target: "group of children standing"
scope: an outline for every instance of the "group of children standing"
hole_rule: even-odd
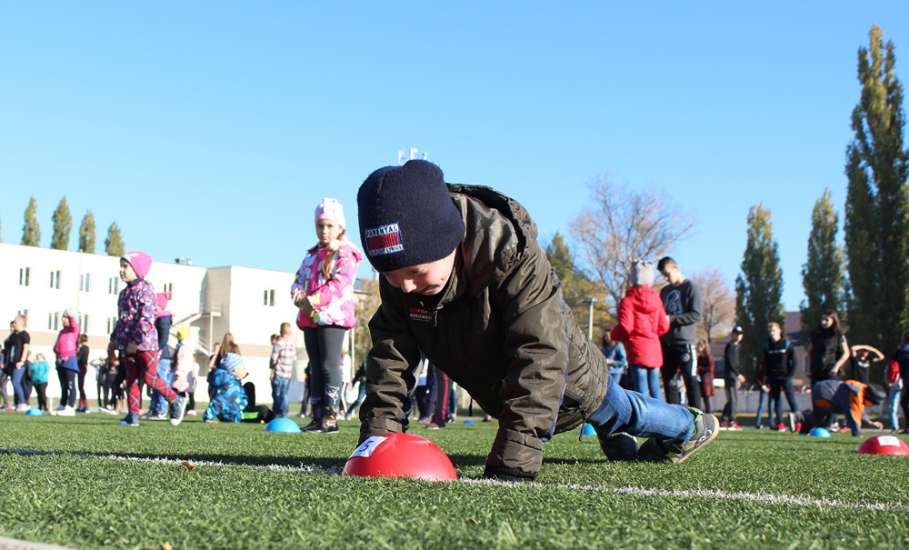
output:
[[[33,388],[37,395],[38,410],[64,416],[73,416],[77,412],[86,412],[88,407],[84,383],[88,365],[89,350],[87,336],[80,334],[78,310],[71,308],[65,311],[62,317],[62,328],[53,347],[55,368],[61,389],[60,406],[49,412],[46,390],[50,374],[50,367],[43,353],[32,353],[30,336],[26,329],[27,318],[19,314],[10,324],[10,334],[5,341],[0,355],[2,398],[4,409],[9,412],[25,412],[30,409],[30,398]],[[8,400],[6,393],[6,384],[10,379],[13,384],[14,395],[12,405]],[[75,402],[78,388],[78,409]]]

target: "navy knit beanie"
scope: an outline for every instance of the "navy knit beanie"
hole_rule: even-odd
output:
[[[437,260],[448,256],[464,238],[465,228],[459,212],[454,205],[440,167],[424,160],[410,160],[402,166],[383,167],[371,173],[360,187],[357,198],[361,243],[372,266],[379,272],[388,272]]]

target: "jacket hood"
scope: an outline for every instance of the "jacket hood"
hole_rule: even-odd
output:
[[[635,310],[648,314],[663,309],[663,304],[659,296],[653,288],[648,286],[633,286],[626,293],[626,299],[631,300]]]

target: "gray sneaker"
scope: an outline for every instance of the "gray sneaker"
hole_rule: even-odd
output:
[[[638,449],[638,459],[645,461],[662,462],[680,464],[715,439],[719,433],[719,421],[711,414],[705,414],[696,408],[688,408],[694,417],[694,432],[690,440],[684,443],[667,443],[654,438],[649,439]]]
[[[171,412],[170,425],[177,427],[183,420],[188,402],[188,398],[178,395],[171,404]]]

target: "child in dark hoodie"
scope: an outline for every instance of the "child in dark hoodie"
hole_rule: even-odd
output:
[[[632,269],[629,287],[619,306],[618,325],[612,330],[611,339],[624,343],[631,370],[633,390],[656,399],[662,399],[660,388],[660,368],[663,362],[661,345],[659,338],[668,332],[670,326],[660,296],[652,287],[654,276],[654,266],[651,262],[634,261]]]
[[[158,335],[155,327],[156,313],[156,300],[153,286],[145,279],[151,267],[152,259],[148,254],[140,251],[131,251],[120,259],[120,276],[127,286],[121,291],[118,300],[118,320],[111,338],[113,347],[123,352],[126,375],[128,414],[119,424],[129,427],[138,427],[139,422],[141,391],[140,386],[142,382],[160,392],[181,418],[186,404],[185,399],[177,396],[164,379],[158,377],[157,371],[158,353]]]

